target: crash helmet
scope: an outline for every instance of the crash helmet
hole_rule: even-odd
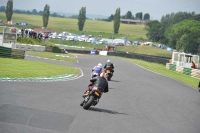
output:
[[[107,61],[108,62],[110,62],[109,58]]]
[[[100,75],[100,77],[105,78],[106,78],[106,73],[104,72],[103,71]]]
[[[102,64],[100,63],[99,62],[97,66],[102,67]]]

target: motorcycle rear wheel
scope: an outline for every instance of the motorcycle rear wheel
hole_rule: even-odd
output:
[[[95,97],[94,96],[90,96],[90,98],[87,103],[83,105],[83,108],[87,110],[89,109],[89,108],[93,103],[95,99]]]
[[[107,76],[107,80],[110,81],[111,79],[111,75],[109,73]]]

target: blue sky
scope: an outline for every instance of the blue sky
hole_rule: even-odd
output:
[[[137,12],[142,12],[143,14],[148,13],[150,14],[150,18],[154,20],[156,20],[154,19],[160,20],[163,15],[169,14],[173,12],[175,13],[181,11],[192,12],[193,10],[196,14],[200,14],[200,0],[98,0],[100,1],[92,0],[13,0],[13,8],[16,9],[30,10],[35,9],[38,11],[43,10],[45,5],[47,4],[51,7],[50,8],[51,13],[56,12],[72,13],[76,13],[78,14],[81,7],[86,7],[86,13],[88,14],[92,14],[108,16],[115,13],[116,9],[120,7],[121,11],[121,15],[125,15],[127,11],[131,11],[134,16]],[[7,2],[7,0],[0,0],[0,6],[6,6]]]

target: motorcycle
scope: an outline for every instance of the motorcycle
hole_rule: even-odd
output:
[[[95,72],[92,72],[91,74],[91,78],[93,78],[97,76],[99,76],[99,74]]]
[[[105,71],[106,73],[106,78],[109,82],[110,81],[113,75],[110,68],[108,66]]]
[[[80,105],[83,106],[84,109],[88,110],[90,107],[90,106],[94,106],[97,105],[102,94],[97,87],[93,87],[91,91],[90,90],[89,94],[85,96],[83,101],[82,101]]]

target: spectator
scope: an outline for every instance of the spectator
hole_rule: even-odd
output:
[[[22,27],[21,31],[21,35],[23,38],[24,34],[24,29]]]
[[[192,60],[192,64],[191,68],[196,69],[196,65]]]
[[[13,27],[11,30],[12,33],[16,33],[16,27]]]
[[[29,30],[25,29],[25,34],[27,38],[28,32],[28,31]]]
[[[33,30],[29,31],[29,36],[31,39],[32,35],[32,31]]]

